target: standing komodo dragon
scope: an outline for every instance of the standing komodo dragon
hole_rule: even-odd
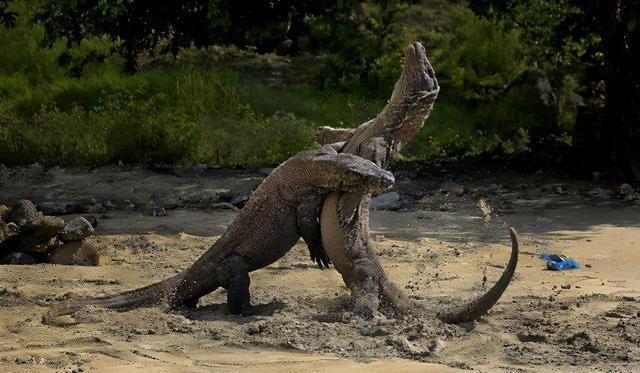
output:
[[[369,242],[369,213],[370,193],[360,192],[333,192],[325,200],[320,219],[322,246],[351,291],[354,311],[362,316],[369,317],[377,310],[382,300],[394,312],[412,312],[422,314],[424,310],[405,296],[386,276]],[[404,68],[389,101],[381,113],[371,120],[354,129],[335,129],[325,126],[317,130],[315,138],[320,144],[340,142],[347,142],[340,152],[358,155],[385,169],[404,144],[412,139],[421,128],[432,109],[440,89],[432,67],[427,59],[424,47],[419,43],[414,43],[406,51]],[[510,260],[502,276],[492,289],[458,311],[441,314],[440,318],[448,322],[462,322],[477,319],[487,312],[498,300],[508,285],[516,267],[518,254],[517,234],[511,228],[512,250]]]
[[[192,265],[184,271],[163,281],[138,289],[111,296],[96,298],[72,299],[55,306],[44,317],[43,322],[56,322],[55,317],[72,313],[85,306],[92,305],[115,309],[127,309],[144,306],[164,305],[170,308],[196,302],[201,297],[221,287],[226,288],[229,311],[237,314],[245,312],[250,303],[249,288],[249,272],[262,268],[274,262],[289,251],[301,236],[308,242],[311,253],[320,266],[327,262],[317,246],[320,234],[317,218],[325,196],[332,191],[362,191],[366,192],[383,191],[391,187],[395,180],[391,173],[380,168],[371,162],[350,154],[338,154],[335,149],[336,145],[326,145],[315,151],[301,152],[276,168],[255,191],[248,202],[221,238]]]

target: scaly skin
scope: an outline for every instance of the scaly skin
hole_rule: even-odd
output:
[[[325,199],[320,220],[322,245],[347,286],[351,291],[354,311],[365,317],[371,317],[378,309],[381,302],[394,312],[409,312],[421,314],[423,310],[403,294],[386,276],[369,240],[369,211],[370,195],[365,192],[333,192]],[[439,86],[432,67],[426,57],[424,47],[419,43],[415,43],[406,50],[405,66],[388,103],[378,116],[353,130],[335,129],[324,127],[317,131],[315,138],[319,143],[339,141],[347,141],[341,152],[357,155],[372,161],[382,168],[387,167],[393,158],[407,142],[411,140],[422,127],[432,109],[439,92]],[[450,322],[460,322],[478,318],[493,306],[508,284],[517,263],[517,238],[512,230],[513,247],[511,260],[500,281],[486,295],[464,307],[463,311],[440,315],[443,320]]]
[[[310,220],[316,217],[324,196],[333,190],[374,192],[388,189],[395,181],[392,174],[359,157],[347,154],[338,154],[332,146],[327,145],[316,151],[302,152],[282,164],[271,173],[258,188],[222,237],[190,267],[178,275],[146,287],[108,297],[71,300],[52,308],[44,318],[44,322],[56,322],[55,317],[72,313],[87,305],[93,305],[115,309],[128,309],[137,307],[163,304],[168,308],[195,303],[201,297],[221,287],[226,288],[229,310],[233,313],[244,313],[250,304],[249,291],[249,272],[262,268],[274,262],[290,250],[302,235],[305,241],[317,240],[319,233],[313,230],[317,223],[309,225]],[[308,209],[316,215],[302,216]],[[306,234],[312,234],[312,239],[307,238]]]

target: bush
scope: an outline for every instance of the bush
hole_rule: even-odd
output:
[[[190,159],[191,154],[195,153],[201,132],[197,121],[180,107],[172,107],[171,102],[167,97],[161,94],[155,95],[146,100],[141,100],[132,94],[111,96],[95,113],[100,127],[104,128],[106,132],[107,160],[111,162],[123,161],[129,163],[160,163],[173,164]]]
[[[207,163],[227,166],[242,165],[278,164],[300,151],[312,146],[312,126],[306,121],[298,118],[292,113],[277,112],[273,116],[267,117],[247,111],[244,115],[233,118],[221,118],[209,115],[204,121],[204,137],[200,147],[200,151],[197,158]]]
[[[117,51],[126,51],[126,40],[86,35],[73,42],[47,34],[43,25],[36,20],[39,9],[54,4],[47,0],[12,0],[8,9],[19,14],[14,27],[0,26],[0,156],[0,163],[15,165],[36,162],[64,165],[93,165],[121,161],[135,163],[185,163],[204,162],[216,165],[254,165],[279,163],[300,150],[310,148],[313,129],[320,126],[354,127],[375,116],[383,107],[402,68],[403,53],[408,44],[418,39],[425,44],[443,90],[429,122],[404,151],[411,158],[525,151],[545,138],[566,141],[582,101],[576,93],[583,84],[583,71],[575,68],[581,53],[594,42],[583,38],[567,44],[565,49],[551,48],[557,34],[548,30],[560,28],[580,10],[561,1],[553,3],[553,18],[540,12],[549,2],[537,1],[513,7],[513,17],[479,19],[463,1],[425,0],[414,2],[338,2],[332,5],[305,8],[305,15],[286,15],[298,17],[289,41],[293,50],[310,52],[314,55],[287,56],[255,53],[256,48],[212,45],[204,48],[185,47],[175,55],[160,51],[171,40],[159,40],[157,48],[136,53],[138,72],[124,74],[125,60]],[[537,92],[509,88],[537,56],[548,56],[539,64],[555,89],[555,105],[545,106],[531,99]],[[249,38],[260,40],[259,32]],[[530,45],[540,38],[542,45]]]

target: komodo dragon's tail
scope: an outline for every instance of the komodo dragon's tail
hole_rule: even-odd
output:
[[[89,298],[74,298],[53,306],[48,311],[43,317],[43,323],[48,324],[68,323],[58,317],[71,314],[87,306],[95,306],[118,310],[127,310],[139,307],[163,306],[168,309],[195,301],[200,297],[220,287],[211,272],[216,268],[221,258],[226,252],[225,248],[229,245],[226,234],[219,239],[193,264],[182,272],[176,275],[156,283],[140,288],[108,296]]]
[[[510,259],[505,270],[496,284],[482,296],[471,301],[459,310],[447,313],[439,314],[438,318],[448,323],[459,323],[477,320],[489,311],[497,302],[509,284],[517,265],[519,250],[518,238],[515,230],[510,227],[510,233],[512,244],[512,249]],[[421,306],[409,298],[392,283],[386,280],[381,287],[383,301],[395,312],[402,314],[410,313],[415,313],[422,314],[424,310]],[[376,263],[380,268],[380,272],[382,269],[376,259]]]
[[[477,320],[491,309],[499,299],[509,284],[512,278],[516,268],[518,260],[519,248],[517,233],[513,228],[509,228],[512,245],[512,249],[510,259],[505,270],[496,284],[483,295],[469,303],[460,310],[455,311],[438,315],[440,319],[448,323],[459,323]]]
[[[71,314],[87,306],[95,306],[112,309],[125,310],[138,307],[151,306],[165,304],[169,307],[172,302],[176,289],[184,276],[184,272],[156,283],[140,288],[109,296],[93,298],[81,298],[71,299],[51,307],[43,317],[43,323],[50,324],[67,323],[58,317]]]

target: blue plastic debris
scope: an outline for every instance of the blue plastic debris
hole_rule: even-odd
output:
[[[556,254],[543,253],[539,255],[540,259],[542,259],[548,261],[553,261],[558,262],[567,260],[567,257],[563,255],[557,254]]]
[[[579,263],[571,259],[569,259],[564,255],[545,253],[541,253],[539,258],[547,261],[547,269],[551,270],[555,270],[559,271],[564,270],[580,269],[581,267]]]

